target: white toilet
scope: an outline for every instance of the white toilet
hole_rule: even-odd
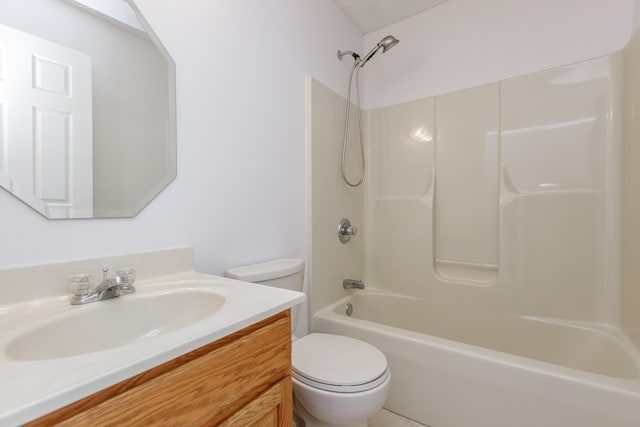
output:
[[[366,427],[368,419],[381,409],[388,395],[390,379],[390,372],[384,354],[373,346],[362,341],[340,335],[313,333],[299,339],[294,339],[292,350],[292,370],[295,412],[304,420],[306,427],[324,427],[335,426]],[[304,261],[297,259],[279,259],[273,261],[230,269],[226,273],[226,277],[297,291],[303,291]],[[300,308],[295,306],[292,310],[292,334],[295,332]]]

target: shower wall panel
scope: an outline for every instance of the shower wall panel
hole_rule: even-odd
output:
[[[518,193],[538,193],[564,191],[601,191],[604,181],[604,144],[610,108],[608,94],[611,76],[610,59],[606,57],[586,62],[502,82],[502,129],[501,133],[502,149],[502,159],[506,166],[510,182]]]
[[[623,324],[636,344],[640,348],[640,204],[640,32],[625,50],[624,61],[625,117],[623,159],[623,213],[622,217],[624,234],[622,234],[623,250],[623,262],[622,266],[623,284]]]
[[[375,216],[365,215],[366,232],[365,238],[365,257],[367,266],[365,280],[368,286],[383,287],[385,283],[393,283],[394,290],[411,295],[420,294],[424,288],[424,278],[431,273],[427,260],[432,259],[432,229],[425,224],[431,224],[435,158],[434,154],[435,134],[435,107],[433,97],[369,112],[367,141],[370,161],[366,195],[366,212],[376,212]]]
[[[606,298],[606,287],[619,285],[605,281],[606,183],[607,146],[620,143],[610,138],[613,127],[611,112],[615,94],[612,90],[612,78],[617,77],[620,70],[615,57],[610,56],[501,82],[501,142],[504,206],[513,205],[504,211],[505,221],[515,226],[502,229],[508,242],[506,249],[513,255],[508,278],[504,278],[512,290],[528,300],[538,301],[557,312],[556,317],[615,320],[613,314],[600,309]],[[517,238],[508,235],[517,232]]]
[[[620,58],[614,55],[438,97],[372,110],[369,115],[370,172],[366,199],[365,279],[375,287],[419,297],[435,298],[443,304],[466,305],[482,304],[487,310],[618,324],[619,310],[615,297],[620,287],[615,271],[615,248],[620,240],[611,224],[620,213],[615,200],[615,156],[621,143],[618,107],[621,95],[615,82],[621,75]],[[422,134],[420,128],[429,129],[428,143],[418,152],[410,135]]]
[[[344,293],[342,282],[344,278],[361,279],[363,270],[363,236],[365,229],[363,225],[363,186],[352,188],[343,183],[340,171],[340,161],[346,103],[344,98],[312,78],[307,78],[307,165],[309,172],[310,188],[309,207],[309,257],[307,265],[307,278],[309,285],[309,293],[310,313],[342,297]],[[350,180],[358,179],[360,171],[360,158],[355,107],[351,107],[346,171]],[[338,224],[342,218],[349,218],[354,226],[360,228],[360,233],[352,238],[349,243],[344,244],[339,241],[337,233]]]
[[[432,172],[434,165],[435,117],[435,107],[433,98],[426,99],[390,107],[380,110],[373,110],[370,115],[371,129],[367,139],[376,138],[376,144],[371,145],[370,150],[378,150],[379,154],[373,161],[378,161],[377,168],[379,174],[369,176],[370,182],[375,185],[379,199],[420,198],[425,196],[431,184]]]
[[[437,131],[436,148],[435,239],[436,254],[435,263],[437,273],[445,279],[460,280],[475,284],[489,283],[495,279],[498,266],[498,215],[499,159],[498,133],[499,119],[499,86],[494,84],[436,97],[436,121]]]

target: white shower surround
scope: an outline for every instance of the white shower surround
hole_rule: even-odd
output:
[[[622,240],[627,240],[626,266],[638,242],[622,233],[621,217],[627,215],[631,229],[637,228],[625,199],[634,194],[631,180],[623,190],[623,163],[634,169],[636,127],[630,125],[629,102],[637,103],[640,85],[630,84],[637,74],[638,52],[624,52],[463,91],[368,111],[369,174],[364,188],[350,190],[340,183],[335,167],[320,171],[333,162],[331,137],[323,138],[324,146],[320,151],[312,142],[325,130],[339,125],[340,110],[315,116],[323,108],[313,102],[318,92],[323,103],[332,98],[317,82],[310,83],[310,148],[312,237],[310,270],[313,331],[346,334],[375,344],[385,352],[398,375],[388,403],[390,409],[436,427],[445,426],[635,426],[640,418],[640,343],[637,324],[623,321],[623,304],[629,312],[638,306],[624,297],[636,293],[632,281],[622,283]],[[498,263],[491,275],[462,259],[462,267],[443,271],[434,260],[438,252],[437,191],[453,191],[446,181],[434,182],[436,166],[466,168],[468,160],[434,156],[434,141],[442,142],[458,126],[494,120],[496,128],[485,127],[485,139],[463,134],[463,144],[499,144],[498,155],[487,149],[486,169],[494,168],[499,180],[496,246]],[[479,332],[480,337],[493,335],[499,344],[492,346],[485,341],[461,342],[455,334],[433,335],[433,324],[420,324],[420,315],[389,300],[366,308],[377,315],[366,319],[349,319],[342,314],[345,293],[339,286],[342,278],[363,278],[367,286],[421,301],[425,311],[433,304],[445,307],[450,316],[430,319],[446,329],[471,328],[474,322],[456,323],[456,314],[470,318],[488,313],[520,327],[502,337],[490,328]],[[520,333],[532,347],[564,344],[555,332],[569,329],[592,336],[566,352],[567,360],[509,349]],[[347,249],[322,233],[337,216],[348,216],[362,231]],[[589,357],[608,345],[592,344],[605,334],[617,349],[603,358],[604,370],[571,365],[571,351]],[[482,238],[461,236],[472,248],[471,253],[482,253]],[[454,99],[450,112],[462,114],[456,124],[455,114],[437,114],[438,107]],[[531,320],[554,325],[547,333],[535,333]],[[391,319],[411,317],[413,312],[416,324],[401,327]],[[473,114],[484,107],[498,109],[499,117]],[[626,365],[622,374],[605,368]],[[324,198],[316,200],[317,190],[324,185]],[[330,183],[335,186],[332,193],[325,191]],[[364,211],[356,202],[364,199]]]

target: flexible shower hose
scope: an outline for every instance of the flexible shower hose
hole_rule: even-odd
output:
[[[346,104],[346,113],[344,131],[341,164],[341,171],[342,177],[346,184],[352,187],[357,187],[363,182],[365,174],[365,161],[364,146],[362,130],[359,89],[359,77],[360,61],[356,60],[350,74],[348,89],[348,94]],[[354,71],[356,72],[356,106],[358,118],[358,125],[360,149],[362,166],[362,171],[359,180],[355,183],[350,182],[346,176],[345,171],[346,153],[349,124],[349,120],[351,101],[351,89]]]

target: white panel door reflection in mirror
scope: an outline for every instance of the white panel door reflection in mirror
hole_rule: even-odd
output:
[[[84,218],[93,216],[93,162],[92,97],[91,60],[89,55],[0,24],[0,184],[35,209],[50,218]]]

